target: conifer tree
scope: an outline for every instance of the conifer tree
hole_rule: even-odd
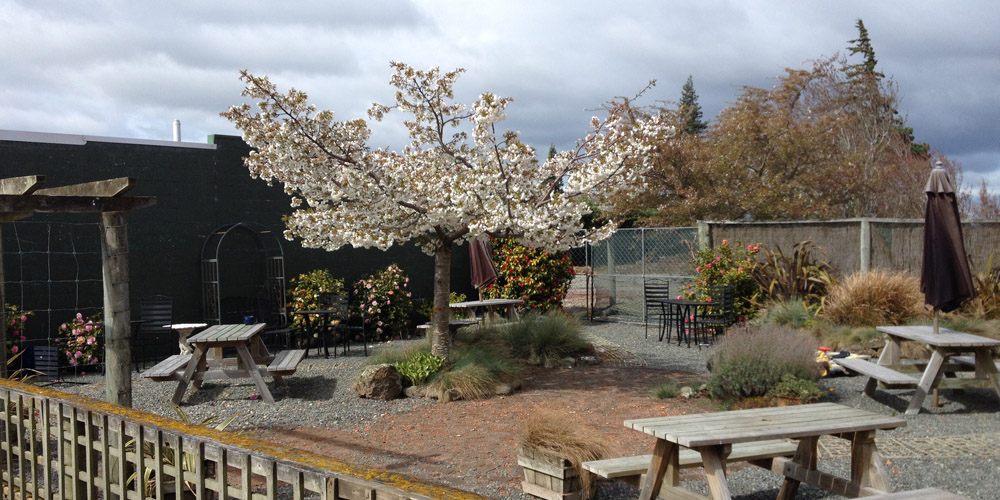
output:
[[[862,77],[873,77],[877,80],[884,78],[884,74],[875,71],[877,60],[867,30],[864,25],[860,17],[855,24],[858,31],[858,38],[848,41],[852,44],[849,48],[849,57],[857,54],[861,54],[863,58],[862,62],[845,66],[844,70],[848,78],[853,80]]]
[[[699,134],[703,132],[707,129],[707,123],[702,120],[702,111],[698,101],[698,97],[694,89],[693,79],[690,75],[682,88],[682,93],[679,106],[680,115],[684,121],[682,132],[693,135]]]

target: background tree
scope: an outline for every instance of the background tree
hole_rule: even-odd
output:
[[[694,88],[692,76],[689,76],[682,88],[682,92],[679,104],[679,111],[684,120],[684,127],[681,129],[684,133],[696,135],[704,132],[708,125],[702,119],[702,111]]]
[[[300,237],[304,246],[334,250],[344,245],[386,249],[397,243],[414,240],[435,261],[432,353],[446,357],[450,348],[448,331],[451,251],[454,243],[488,236],[511,238],[540,249],[559,250],[608,235],[615,227],[612,221],[588,231],[582,227],[583,216],[592,210],[587,201],[598,203],[618,192],[642,184],[641,174],[649,165],[647,151],[673,134],[670,126],[656,116],[634,115],[628,99],[607,104],[605,119],[593,118],[591,133],[579,141],[575,150],[565,151],[539,165],[534,149],[522,143],[515,132],[496,133],[511,99],[484,92],[470,107],[453,102],[453,86],[462,71],[417,70],[403,63],[392,63],[391,85],[397,89],[393,106],[374,104],[368,112],[370,119],[380,121],[393,110],[405,113],[410,142],[400,151],[369,147],[370,129],[366,120],[335,121],[333,111],[317,111],[305,93],[292,89],[282,94],[268,78],[240,72],[246,85],[243,95],[257,100],[255,108],[246,103],[222,113],[243,131],[244,138],[254,149],[245,160],[252,176],[282,183],[296,209],[286,220],[286,237]]]

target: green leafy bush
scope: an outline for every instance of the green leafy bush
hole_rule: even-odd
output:
[[[584,336],[578,320],[560,311],[551,311],[543,314],[531,313],[523,315],[521,321],[496,325],[496,335],[515,358],[524,360],[530,364],[538,364],[548,366],[558,366],[564,358],[585,353],[591,346]]]
[[[760,248],[756,245],[748,245],[744,248],[739,242],[731,246],[727,240],[723,240],[722,244],[716,247],[697,251],[692,259],[692,263],[696,276],[692,283],[687,286],[684,293],[689,299],[698,300],[709,297],[709,288],[714,285],[731,285],[734,295],[734,311],[737,318],[741,320],[752,318],[756,313],[755,298],[759,292],[751,273],[756,262],[754,257]]]
[[[408,381],[410,385],[420,385],[429,377],[440,369],[444,365],[446,358],[428,353],[418,353],[406,361],[394,363],[393,366],[397,369],[398,373]]]
[[[778,384],[768,392],[767,396],[775,398],[795,399],[804,403],[816,402],[823,394],[815,380],[811,379],[798,377],[790,373],[786,373],[781,378]]]
[[[289,282],[292,287],[289,293],[288,311],[316,310],[320,308],[320,296],[326,294],[344,294],[344,283],[342,278],[335,278],[327,269],[316,269],[306,273],[302,274],[295,278],[290,279]],[[290,320],[293,328],[304,328],[306,319],[304,316],[292,314]]]
[[[774,251],[764,247],[764,259],[753,268],[752,277],[759,287],[764,298],[774,301],[787,301],[794,298],[803,301],[804,305],[814,310],[820,309],[830,288],[836,281],[833,276],[835,271],[829,263],[815,259],[814,253],[815,245],[809,240],[794,244],[792,256],[787,256],[782,253],[780,246],[776,246]]]
[[[433,301],[424,301],[417,310],[417,314],[429,321],[432,318],[433,310]],[[449,302],[452,303],[466,301],[466,295],[464,294],[453,292],[449,292]],[[459,312],[453,310],[452,314],[454,319],[462,319],[465,315],[465,313]]]
[[[571,259],[564,253],[551,253],[529,247],[512,240],[491,239],[492,247],[497,264],[498,280],[482,289],[483,296],[487,298],[503,298],[524,300],[524,307],[536,310],[550,310],[560,308],[575,274],[573,268]]]
[[[923,308],[924,296],[919,287],[919,279],[904,272],[889,273],[881,270],[855,273],[831,288],[822,314],[832,323],[857,327],[862,326],[896,325],[905,323],[914,318],[926,315]]]
[[[411,293],[408,289],[409,280],[398,265],[392,263],[384,270],[372,275],[367,275],[354,284],[354,311],[364,314],[368,330],[374,333],[376,340],[386,340],[394,334],[408,332],[410,314],[413,308]]]
[[[751,327],[744,331],[726,336],[717,346],[710,359],[710,375],[707,385],[708,392],[715,399],[725,401],[764,396],[777,386],[784,375],[790,374],[800,378],[816,380],[821,370],[815,360],[816,344],[813,338],[794,331],[770,325]]]

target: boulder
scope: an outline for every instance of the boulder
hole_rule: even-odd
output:
[[[400,376],[394,366],[387,364],[379,364],[367,367],[361,372],[355,380],[352,387],[355,392],[362,398],[386,400],[391,400],[399,397],[403,390]]]

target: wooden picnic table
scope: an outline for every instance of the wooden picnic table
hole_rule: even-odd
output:
[[[517,306],[522,305],[524,301],[519,299],[499,299],[491,299],[450,303],[449,307],[453,309],[461,309],[468,310],[472,320],[477,320],[476,311],[480,308],[485,308],[487,311],[487,316],[494,320],[497,317],[496,310],[501,307],[507,307],[507,319],[511,321],[518,318]]]
[[[793,499],[800,481],[851,498],[890,492],[891,488],[874,440],[876,430],[897,428],[907,424],[902,418],[881,415],[832,403],[815,404],[629,420],[625,421],[626,427],[652,435],[657,438],[639,499],[650,500],[658,497],[691,499],[706,498],[679,487],[679,452],[681,447],[700,451],[712,500],[731,499],[725,471],[726,458],[734,444],[781,439],[798,440],[796,452],[791,459],[782,457],[750,462],[786,476],[778,496],[779,500]],[[817,470],[817,441],[822,435],[830,435],[851,441],[851,478],[846,479]]]
[[[269,354],[260,337],[261,332],[267,324],[260,323],[250,325],[236,324],[214,325],[188,338],[188,342],[193,348],[193,353],[178,381],[178,385],[172,399],[174,404],[180,404],[189,383],[193,382],[198,388],[204,380],[252,378],[263,399],[270,404],[275,402],[264,380],[264,376],[269,375],[266,366],[275,358]],[[225,348],[235,348],[237,358],[225,358],[209,359],[208,355],[209,349],[218,349],[220,353]],[[280,382],[280,376],[275,375],[275,379]]]
[[[991,353],[993,349],[1000,346],[1000,341],[944,328],[940,328],[938,333],[934,333],[932,326],[881,326],[876,329],[887,335],[886,344],[878,360],[877,365],[903,373],[923,370],[906,412],[908,414],[918,414],[929,391],[939,388],[955,389],[972,388],[993,388],[1000,398],[1000,377]],[[932,349],[931,359],[927,363],[901,364],[900,355],[901,344],[907,341],[923,342]],[[960,355],[971,353],[974,357],[974,366],[965,369],[959,364],[948,362]],[[973,371],[973,377],[944,378],[959,371]],[[878,377],[871,377],[865,390],[868,395],[874,390]]]

